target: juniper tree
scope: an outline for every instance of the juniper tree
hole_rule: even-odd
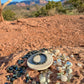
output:
[[[1,2],[1,0],[0,1],[0,22],[4,21],[4,19],[2,13],[3,9],[13,0],[9,0],[2,5]]]

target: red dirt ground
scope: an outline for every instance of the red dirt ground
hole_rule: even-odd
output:
[[[80,47],[84,48],[84,15],[70,15],[72,16],[66,15],[56,15],[54,16],[42,17],[36,18],[20,19],[16,21],[11,21],[7,22],[7,21],[0,23],[0,61],[1,59],[0,66],[1,66],[0,75],[1,75],[0,77],[4,78],[5,79],[4,75],[2,74],[1,73],[6,73],[5,70],[4,66],[3,61],[5,61],[5,58],[10,58],[11,54],[21,51],[24,51],[25,49],[30,50],[40,49],[44,47],[47,48],[61,46],[79,47]],[[11,65],[12,61],[10,61],[7,66]],[[18,60],[20,56],[15,58],[13,58]],[[1,80],[0,78],[1,83],[0,84],[5,84],[1,81],[4,79]],[[19,84],[23,84],[19,79],[20,83]],[[81,84],[79,83],[73,83],[76,84]],[[3,69],[1,69],[2,68],[3,66]],[[19,83],[15,83],[17,84]]]

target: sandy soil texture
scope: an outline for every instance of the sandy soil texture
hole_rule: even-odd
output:
[[[74,66],[78,61],[83,64],[84,64],[84,15],[71,15],[73,16],[65,15],[57,15],[53,16],[43,17],[36,18],[20,19],[16,21],[11,21],[7,22],[7,21],[0,23],[0,84],[4,84],[4,83],[6,80],[5,76],[7,75],[6,68],[7,67],[16,63],[16,62],[20,57],[26,53],[31,50],[42,49],[40,48],[46,47],[44,48],[58,47],[63,49],[62,51],[66,50],[68,54],[74,53],[75,55],[80,54],[81,58],[80,56],[80,59],[77,59],[78,57],[71,61],[74,63]],[[84,82],[84,65],[81,69],[76,66],[74,68],[74,73],[77,73],[79,74],[79,76],[74,78],[74,80],[69,84],[83,84]],[[24,84],[22,81],[24,80],[22,79],[21,78],[16,81],[15,80],[15,84]],[[79,71],[77,72],[76,72],[76,68]],[[16,54],[18,51],[19,55]],[[33,73],[33,71],[30,72]],[[66,83],[61,83],[64,84]],[[64,47],[65,45],[65,49]],[[68,84],[67,82],[66,84]],[[83,71],[80,71],[81,70]],[[19,80],[19,83],[18,82]]]

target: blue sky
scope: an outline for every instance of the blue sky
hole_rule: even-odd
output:
[[[9,0],[1,0],[2,4],[3,3],[7,1]],[[20,2],[21,1],[25,1],[23,0],[13,0],[11,1],[16,1]],[[59,0],[52,0],[55,1],[61,1]]]

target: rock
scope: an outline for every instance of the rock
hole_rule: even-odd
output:
[[[49,79],[46,81],[49,83],[52,81]]]
[[[64,74],[68,77],[69,74],[68,73]]]
[[[82,64],[78,63],[76,64],[80,67],[82,67]]]
[[[40,73],[39,78],[43,77],[43,74],[41,74]]]
[[[60,72],[62,73],[57,73],[58,76],[60,76],[64,74],[64,72]]]
[[[57,59],[57,65],[63,66],[62,65],[62,60],[61,59]]]
[[[48,82],[44,82],[46,83],[41,83],[44,84],[48,84]]]
[[[67,68],[64,66],[62,66],[62,69],[65,70]]]
[[[52,53],[49,55],[54,56],[54,54]]]
[[[7,82],[4,84],[9,84]]]
[[[57,64],[58,66],[62,66],[62,62],[58,62]]]
[[[57,71],[61,71],[60,72],[62,71],[62,67],[57,67]]]
[[[66,64],[68,66],[73,66],[73,64],[71,62],[67,61]]]
[[[67,76],[63,75],[61,75],[61,81],[66,82],[68,80]]]
[[[72,69],[66,69],[66,73],[71,74],[73,72]]]
[[[73,75],[71,73],[68,77],[69,80],[71,80]]]
[[[61,73],[57,73],[57,76],[61,76],[62,74]]]
[[[46,82],[46,77],[41,77],[40,79],[40,83],[42,83]]]
[[[69,56],[73,58],[75,56],[73,54]]]
[[[19,65],[23,63],[25,61],[23,60],[18,60],[17,62]]]
[[[57,79],[61,79],[61,76],[57,76]]]
[[[29,74],[26,74],[26,77],[29,77]]]
[[[61,62],[62,60],[61,59],[57,59],[57,62]]]
[[[60,52],[61,51],[57,49],[55,52],[55,55],[58,55]]]
[[[59,53],[59,56],[62,56],[62,53]]]
[[[51,53],[48,51],[43,51],[46,53]]]
[[[48,74],[52,74],[53,72],[49,70],[48,73]]]
[[[50,74],[48,74],[47,77],[50,78]]]
[[[60,82],[56,82],[56,84],[60,84]]]
[[[47,73],[43,73],[43,77],[46,77]]]
[[[36,84],[36,81],[32,81],[32,84]]]
[[[70,59],[67,55],[64,59],[65,61],[66,59],[66,61]]]
[[[40,84],[41,83],[37,81],[36,84]]]
[[[54,61],[53,65],[56,65],[57,63],[58,62]]]

